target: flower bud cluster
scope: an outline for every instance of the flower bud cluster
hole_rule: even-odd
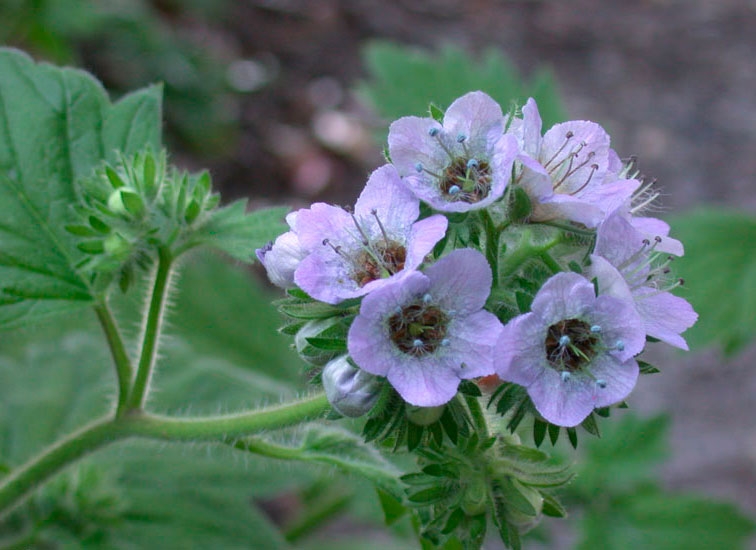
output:
[[[167,167],[165,152],[157,154],[150,151],[144,151],[129,157],[123,157],[114,165],[106,164],[91,177],[79,184],[80,202],[76,209],[81,223],[66,226],[66,230],[80,239],[77,246],[86,256],[79,266],[82,270],[98,274],[105,285],[115,277],[124,291],[131,285],[136,270],[145,268],[151,263],[156,249],[178,247],[185,243],[193,228],[197,227],[218,204],[219,196],[211,192],[211,181],[208,172],[192,175]]]

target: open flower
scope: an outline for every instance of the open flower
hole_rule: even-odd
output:
[[[679,348],[687,350],[688,346],[680,334],[696,322],[698,316],[687,301],[668,292],[681,284],[680,280],[669,280],[669,265],[673,258],[659,249],[660,245],[667,244],[668,251],[673,243],[679,244],[679,254],[682,255],[682,247],[677,240],[667,238],[668,227],[664,222],[654,223],[652,218],[646,218],[642,227],[648,230],[659,229],[662,234],[649,238],[630,223],[619,211],[612,213],[598,228],[596,244],[588,275],[597,279],[600,293],[633,302],[643,321],[646,334]]]
[[[423,407],[437,406],[448,402],[456,393],[460,380],[493,374],[493,349],[502,326],[494,315],[482,309],[490,291],[492,280],[491,269],[482,254],[469,248],[454,251],[426,269],[425,273],[413,272],[384,286],[366,296],[348,334],[348,349],[352,358],[361,369],[376,375],[385,376],[406,402]]]
[[[578,222],[590,227],[595,227],[612,211],[629,198],[640,185],[638,180],[621,177],[622,164],[616,153],[610,148],[610,137],[598,124],[588,121],[572,121],[556,124],[541,137],[542,122],[535,102],[531,97],[522,109],[523,119],[513,121],[509,131],[519,139],[522,152],[516,158],[523,165],[515,180],[527,193],[533,203],[532,221],[568,220]]]
[[[501,197],[511,177],[511,169],[517,150],[516,138],[503,134],[503,115],[500,105],[484,93],[479,91],[469,93],[455,100],[446,111],[442,125],[433,119],[410,116],[401,118],[391,124],[388,138],[389,154],[399,173],[416,196],[440,211],[461,212],[485,207]]]
[[[297,238],[309,254],[297,266],[294,279],[297,285],[315,299],[334,304],[349,298],[362,296],[383,286],[390,278],[418,268],[426,256],[445,234],[448,222],[444,216],[436,215],[417,221],[419,214],[419,201],[401,182],[393,165],[385,165],[372,173],[352,212],[324,203],[314,203],[310,209],[300,210],[297,219]]]
[[[532,302],[531,312],[518,316],[504,326],[495,351],[495,369],[501,379],[524,386],[539,413],[550,423],[570,427],[581,423],[594,408],[607,406],[623,400],[632,390],[640,372],[634,356],[642,351],[645,341],[643,324],[632,303],[612,296],[596,296],[592,283],[576,273],[560,273],[547,280]]]

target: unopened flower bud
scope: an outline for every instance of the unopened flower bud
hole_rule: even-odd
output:
[[[428,407],[408,406],[407,411],[407,418],[416,425],[423,426],[428,426],[439,420],[442,415],[446,405],[440,405],[442,406]]]
[[[266,269],[269,279],[274,285],[285,289],[294,287],[294,273],[300,262],[307,254],[301,245],[298,237],[294,232],[290,231],[279,236],[269,249],[260,249],[257,254]]]
[[[107,202],[109,209],[114,213],[129,218],[139,218],[143,216],[145,212],[145,206],[143,201],[136,190],[126,187],[122,187],[113,191],[110,195]]]
[[[341,352],[330,350],[324,350],[310,344],[307,340],[309,338],[323,337],[325,333],[341,322],[341,318],[336,317],[331,318],[311,320],[301,327],[295,337],[295,346],[298,353],[305,361],[313,365],[320,366],[324,365],[337,356]]]
[[[339,413],[348,417],[359,417],[370,411],[377,401],[381,388],[381,384],[378,378],[352,365],[346,356],[341,356],[328,363],[322,373],[322,379],[327,398],[333,408]]]

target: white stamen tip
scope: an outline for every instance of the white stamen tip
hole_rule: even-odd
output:
[[[419,339],[415,339],[413,342],[413,346],[416,348],[419,348],[423,346],[423,341]]]
[[[440,344],[442,347],[446,347],[450,345],[450,340],[447,338],[445,338],[441,340]]]
[[[460,187],[456,185],[452,185],[449,189],[448,192],[450,195],[454,195],[458,194],[461,190],[461,188]]]
[[[570,344],[571,341],[569,336],[567,335],[562,335],[559,340],[559,345],[560,347],[564,347]]]
[[[603,389],[606,388],[607,384],[607,382],[606,381],[602,379],[598,379],[597,381],[596,379],[596,384],[599,388]]]
[[[479,164],[477,160],[475,159],[469,159],[467,162],[467,168],[469,169],[478,168]]]
[[[594,325],[590,327],[590,331],[593,333],[599,333],[602,331],[602,327],[599,325]]]
[[[422,163],[419,162],[415,164],[415,171],[419,173],[423,171],[423,167]]]
[[[427,304],[431,302],[432,298],[432,296],[428,293],[427,293],[423,295],[422,300],[425,304]]]
[[[457,142],[459,143],[463,143],[467,138],[467,136],[463,134],[459,134],[456,139]]]
[[[566,382],[570,380],[571,376],[570,372],[564,371],[561,374],[561,378],[563,382]]]
[[[456,314],[457,313],[456,310],[452,309],[453,310],[449,310],[447,313],[449,317],[454,317]]]
[[[625,347],[625,345],[623,341],[622,340],[618,340],[615,345],[615,348],[619,351],[624,351]]]
[[[429,128],[428,132],[429,136],[434,137],[438,135],[439,131],[439,129],[435,127],[431,127],[433,128]]]

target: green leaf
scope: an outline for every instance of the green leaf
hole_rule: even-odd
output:
[[[579,466],[577,481],[571,488],[587,496],[600,492],[608,493],[626,491],[640,483],[653,479],[655,475],[654,468],[668,453],[665,439],[669,422],[667,417],[661,415],[647,419],[642,419],[630,414],[624,414],[604,426],[601,439],[586,440],[584,446],[586,453],[583,461]]]
[[[702,209],[672,219],[673,235],[685,244],[685,256],[674,261],[673,266],[679,275],[685,279],[685,285],[677,293],[690,302],[699,315],[698,322],[684,334],[692,346],[700,346],[713,343],[719,343],[727,353],[735,353],[754,338],[756,334],[756,271],[756,253],[750,243],[756,242],[756,216],[725,209]]]
[[[252,262],[255,257],[255,250],[262,247],[288,229],[283,220],[288,209],[284,207],[269,208],[246,213],[246,200],[239,200],[225,207],[214,211],[208,221],[203,224],[194,235],[194,240],[199,244],[203,244],[224,252],[236,259],[245,262]]]
[[[512,101],[517,101],[520,106],[532,95],[538,102],[545,128],[564,119],[564,111],[558,97],[554,80],[547,71],[540,71],[531,83],[526,83],[512,64],[498,51],[492,49],[487,51],[479,58],[474,58],[455,46],[446,46],[434,54],[413,48],[384,41],[374,41],[363,50],[363,58],[370,78],[358,87],[359,94],[375,107],[379,114],[389,121],[407,115],[427,116],[429,101],[432,105],[431,116],[437,116],[457,98],[470,91],[481,90],[500,103],[505,112]]]
[[[5,328],[27,325],[54,314],[72,311],[88,304],[80,298],[91,293],[89,282],[74,268],[85,256],[75,247],[76,239],[65,230],[65,226],[78,224],[72,206],[76,203],[75,181],[88,175],[104,160],[114,160],[118,151],[128,154],[149,145],[159,147],[161,91],[159,87],[146,88],[111,104],[104,89],[94,78],[82,71],[34,63],[25,53],[1,47],[0,53],[0,279],[2,288],[13,288],[21,300],[7,300],[0,289],[0,327]]]
[[[656,550],[707,550],[715,548],[730,549],[746,548],[747,538],[754,534],[756,526],[753,520],[745,516],[733,505],[714,501],[709,498],[686,495],[667,494],[656,488],[647,489],[612,500],[607,506],[593,509],[582,519],[582,539],[576,548],[583,550],[591,550],[598,548],[609,550],[628,550],[642,548],[652,548]]]

